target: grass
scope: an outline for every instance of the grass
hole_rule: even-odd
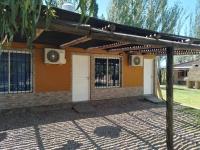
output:
[[[175,102],[180,104],[181,105],[186,106],[188,107],[183,107],[183,109],[179,110],[190,115],[194,116],[196,119],[196,123],[200,125],[200,90],[194,89],[188,89],[188,88],[184,86],[180,86],[176,85],[174,87],[174,100]],[[166,93],[165,86],[161,86],[162,91],[164,99],[166,99]]]
[[[179,86],[175,85],[174,88],[174,100],[176,103],[180,103],[181,105],[191,107],[196,109],[200,109],[200,90],[192,89],[188,89],[187,87],[183,86]],[[161,86],[162,91],[164,99],[166,98],[166,93],[165,86]]]

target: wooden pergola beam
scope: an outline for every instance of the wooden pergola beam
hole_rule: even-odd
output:
[[[76,23],[66,22],[68,21],[62,21],[58,19],[54,19],[56,20],[52,20],[51,24],[49,25],[48,29],[54,31],[66,33],[70,33],[78,35],[88,35],[90,32],[92,39],[105,40],[110,41],[127,42],[136,44],[149,45],[157,45],[166,47],[170,46],[170,47],[186,49],[195,49],[200,50],[200,45],[198,44],[194,44],[182,43],[177,41],[173,41],[162,39],[149,38],[147,37],[136,35],[122,33],[116,32],[104,31],[100,29],[94,28],[89,25],[80,24]],[[43,22],[39,22],[38,25],[38,27],[43,28],[41,27],[45,28],[45,23]]]
[[[131,44],[127,42],[115,42],[117,43],[103,45],[99,46],[93,47],[88,48],[87,50],[99,49],[103,49],[103,50],[111,48],[113,48],[126,45]]]
[[[133,51],[142,50],[148,49],[152,48],[150,49],[157,48],[161,48],[161,46],[155,45],[144,45],[142,46],[137,46],[127,47],[121,48],[111,49],[108,51]]]
[[[172,41],[161,39],[148,38],[143,36],[134,35],[121,33],[115,32],[114,31],[111,35],[109,31],[102,31],[98,29],[92,29],[92,33],[91,33],[94,38],[99,39],[111,40],[120,41],[124,41],[138,44],[147,45],[157,45],[165,47],[171,46],[170,47],[186,49],[195,49],[200,50],[200,45],[196,44],[180,43],[181,42]]]
[[[73,40],[69,42],[63,43],[65,44],[60,45],[60,48],[65,48],[76,45],[82,43],[86,42],[92,39],[90,36],[83,36],[83,37]]]
[[[200,53],[188,53],[190,54],[186,53],[174,53],[174,55],[199,55]],[[159,56],[166,56],[166,53],[145,53],[148,54],[153,54]]]
[[[34,39],[35,41],[44,31],[44,29],[38,28],[36,30],[36,35]]]
[[[129,51],[129,53],[136,54],[138,53],[145,54],[143,53],[148,54],[163,55],[166,55],[167,48],[151,48],[147,49],[140,49]],[[200,54],[200,51],[196,50],[182,50],[178,49],[180,50],[174,50],[174,55],[180,55],[178,54],[183,55],[195,55]]]
[[[172,150],[174,149],[173,144],[173,112],[173,62],[174,48],[172,47],[168,47],[167,50],[167,62],[166,67],[167,65],[166,78],[166,110],[166,122],[167,138],[166,136],[167,142],[167,148],[168,150]]]
[[[166,52],[139,52],[141,54],[149,54],[161,56],[165,56],[166,54]],[[174,52],[174,55],[200,55],[200,53],[199,52],[187,53],[182,52],[180,53],[181,52],[177,53],[179,52]],[[135,53],[129,53],[132,54],[138,54],[138,52],[134,52]]]
[[[4,44],[7,40],[8,36],[6,34],[3,40],[2,40],[0,44],[3,45],[4,45]]]
[[[147,49],[133,50],[128,52],[131,53],[139,53],[137,52],[142,53],[147,53],[151,54],[162,53],[166,53],[166,48],[157,48],[155,49]]]

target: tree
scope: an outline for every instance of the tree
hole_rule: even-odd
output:
[[[194,36],[198,38],[200,38],[200,0],[197,0],[196,13],[195,19],[195,23],[194,27],[195,31]]]
[[[140,27],[144,27],[145,17],[143,13],[146,6],[148,0],[122,0],[124,1],[118,0],[112,0],[108,12],[108,20],[114,22],[123,24],[133,26]]]
[[[111,3],[110,8],[108,12],[108,20],[118,23],[120,23],[132,26],[144,28],[156,31],[160,31],[168,33],[179,33],[180,29],[180,23],[181,25],[186,17],[184,14],[183,8],[177,3],[173,6],[172,7],[168,7],[168,0],[123,0],[125,1],[117,0],[112,0]]]
[[[28,46],[31,47],[31,45],[36,35],[36,30],[38,21],[41,16],[46,20],[46,24],[47,28],[51,20],[55,18],[56,17],[56,13],[52,6],[54,6],[58,4],[53,0],[1,0],[0,3],[0,25],[1,23],[0,30],[0,47],[7,41],[11,43],[15,34],[19,33],[26,38]],[[91,16],[93,14],[94,10],[94,0],[76,0],[78,4],[77,9],[79,9],[82,15],[82,20],[85,18],[83,17],[87,15]],[[43,1],[46,6],[46,7],[43,12],[42,10],[41,12],[41,7],[43,3]]]
[[[100,18],[100,19],[105,20],[106,20],[105,16],[102,14]]]
[[[168,0],[123,0],[125,1],[117,0],[112,0],[111,3],[110,8],[108,12],[108,20],[118,23],[120,23],[132,26],[143,28],[160,32],[170,33],[174,33],[179,34],[181,29],[182,25],[187,18],[184,14],[183,8],[177,3],[173,4],[175,5],[171,7],[168,6]],[[158,63],[159,69],[159,78],[161,82],[161,61],[165,59],[167,57],[159,57]]]
[[[174,63],[177,64],[183,63],[196,60],[196,56],[192,56],[184,55],[182,56],[175,56],[174,59]]]
[[[196,10],[195,11],[195,15],[193,14],[190,15],[189,20],[190,18],[189,23],[188,27],[187,25],[188,31],[187,29],[185,35],[192,37],[200,38],[200,0],[197,0]],[[176,56],[175,59],[175,63],[181,63],[190,61],[200,59],[200,55],[194,55],[192,56],[186,55],[182,56]]]
[[[75,8],[77,8],[79,4],[79,1],[77,0],[52,0],[52,2],[55,7],[62,8],[62,5],[66,2],[68,2],[74,5]],[[96,1],[97,0],[93,0],[93,10],[91,15],[92,17],[96,17],[97,19],[98,15],[98,5]],[[88,9],[91,3],[90,1],[85,1],[86,7],[87,5]],[[75,12],[80,13],[81,13],[81,10],[80,9],[76,9]],[[92,11],[88,10],[88,14],[89,13]]]
[[[94,0],[94,10],[93,17],[98,18],[98,8],[99,10],[98,5],[96,1],[97,0]]]

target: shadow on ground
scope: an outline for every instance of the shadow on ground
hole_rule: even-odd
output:
[[[4,131],[3,133],[0,133],[0,142],[4,140],[5,138],[6,140],[7,135]]]
[[[0,149],[73,149],[71,150],[80,149],[121,149],[125,148],[134,149],[166,149],[166,141],[165,104],[154,104],[144,101],[139,98],[120,98],[122,99],[109,100],[92,102],[91,104],[95,111],[88,113],[76,113],[69,104],[44,107],[38,107],[22,109],[17,109],[10,111],[5,111],[0,114]],[[200,129],[198,125],[194,125],[193,122],[196,118],[191,118],[184,114],[176,110],[174,122],[175,135],[174,136],[176,149],[185,149],[200,148]]]
[[[100,137],[104,137],[117,138],[120,136],[121,128],[113,126],[100,126],[102,127],[97,127],[94,131],[95,134]]]
[[[90,117],[107,116],[105,115],[119,114],[131,111],[135,111],[153,108],[158,107],[165,107],[165,104],[155,105],[145,101],[140,98],[139,99],[133,98],[124,98],[122,99],[108,100],[91,102],[90,104],[94,107],[96,111],[92,113],[83,113],[83,114],[75,112],[74,111],[71,104],[65,104],[50,106],[43,106],[27,108],[21,108],[9,110],[2,111],[0,114],[0,120],[1,122],[0,127],[0,131],[4,131],[4,130],[20,128],[37,125],[52,123],[57,122],[76,120]]]

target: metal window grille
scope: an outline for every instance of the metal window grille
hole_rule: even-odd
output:
[[[0,93],[25,93],[32,92],[32,54],[28,52],[24,51],[11,51],[1,50],[0,55]]]
[[[121,85],[121,73],[120,69],[121,63],[120,58],[96,58],[95,61],[95,87],[100,88],[118,87],[122,86]]]

